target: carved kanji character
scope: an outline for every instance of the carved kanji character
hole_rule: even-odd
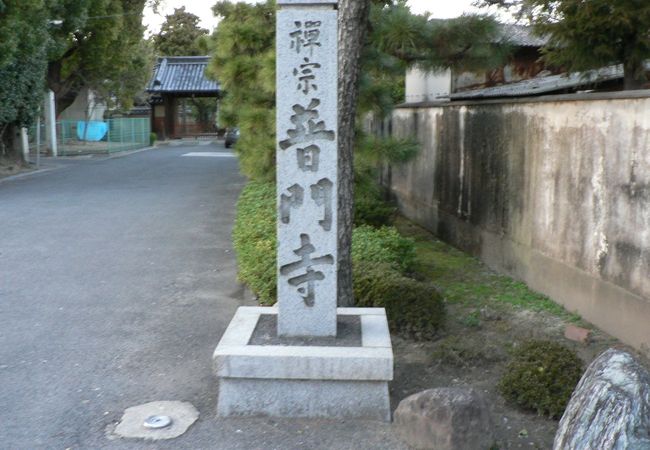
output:
[[[320,257],[312,258],[311,254],[315,252],[315,247],[311,244],[309,234],[300,234],[301,243],[301,247],[293,251],[300,259],[292,263],[285,265],[280,268],[281,275],[289,275],[293,273],[304,269],[304,273],[289,279],[288,282],[291,286],[298,287],[298,291],[302,296],[305,305],[311,307],[315,305],[315,282],[324,280],[325,276],[322,272],[314,270],[312,267],[322,265],[334,265],[334,259],[332,255],[325,255]]]
[[[308,142],[310,143],[315,140],[324,140],[333,141],[335,138],[335,132],[331,130],[326,130],[326,126],[324,121],[317,121],[319,118],[319,112],[316,108],[320,105],[320,100],[314,97],[307,107],[297,104],[292,107],[295,114],[291,116],[291,121],[296,128],[287,130],[287,135],[290,137],[280,142],[280,148],[285,150],[294,145]]]

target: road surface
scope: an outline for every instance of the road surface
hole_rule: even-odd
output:
[[[179,449],[402,448],[389,425],[362,422],[216,418],[216,380],[211,369],[211,355],[237,307],[253,302],[236,280],[236,264],[230,238],[237,196],[245,181],[238,173],[237,162],[221,144],[170,146],[114,158],[60,160],[55,170],[0,182],[0,449],[143,449],[160,448]],[[186,434],[172,441],[148,442],[112,438],[110,431],[128,407],[159,400],[189,401],[202,415]],[[185,154],[212,152],[212,156]]]

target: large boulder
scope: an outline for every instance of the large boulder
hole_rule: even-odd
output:
[[[554,450],[571,450],[596,449],[600,450],[621,449],[637,450],[650,448],[650,374],[629,353],[614,349],[609,349],[598,357],[587,369],[575,390],[563,415],[554,442]]]
[[[411,446],[419,449],[458,450],[489,449],[494,443],[491,420],[485,400],[476,390],[468,388],[438,388],[428,390],[412,395],[401,401],[394,415],[394,421],[402,438]]]

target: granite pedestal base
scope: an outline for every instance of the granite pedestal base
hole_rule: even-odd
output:
[[[393,352],[384,308],[338,308],[337,313],[341,323],[347,324],[347,336],[340,339],[258,339],[261,318],[277,314],[277,308],[261,307],[240,307],[231,322],[214,353],[214,368],[219,381],[218,415],[222,417],[239,416],[257,416],[323,418],[351,418],[390,421],[388,382],[393,379]],[[360,339],[355,339],[351,330],[356,320],[358,316]]]

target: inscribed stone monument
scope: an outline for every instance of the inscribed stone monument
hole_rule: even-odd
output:
[[[312,6],[311,4],[337,3],[324,1],[286,1],[278,1],[279,6],[300,5],[300,8],[281,8],[277,14],[277,110],[278,270],[278,296],[279,302],[278,335],[283,336],[336,336],[337,278],[337,105],[338,75],[337,48],[337,13],[332,6]]]
[[[240,307],[220,341],[213,356],[215,374],[219,377],[218,417],[248,416],[350,418],[390,420],[389,382],[393,377],[393,353],[385,310],[381,308],[337,308],[338,114],[337,0],[278,0],[277,25],[277,103],[278,307]]]

